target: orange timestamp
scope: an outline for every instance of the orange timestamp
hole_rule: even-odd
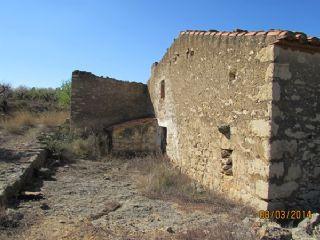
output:
[[[312,211],[310,210],[267,210],[260,210],[259,213],[259,217],[260,219],[264,219],[291,220],[297,220],[307,218],[311,218],[312,216]]]

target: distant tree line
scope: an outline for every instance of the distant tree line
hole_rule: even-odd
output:
[[[7,84],[0,84],[0,108],[2,108],[2,111],[5,112],[7,111],[8,105],[9,100],[20,101],[29,101],[44,102],[56,104],[64,108],[68,108],[70,104],[71,92],[71,80],[66,81],[62,82],[61,86],[57,88],[38,88],[34,87],[30,88],[25,86],[21,86],[14,88]]]

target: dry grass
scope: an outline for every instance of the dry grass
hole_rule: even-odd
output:
[[[149,156],[144,158],[135,158],[130,161],[129,168],[133,168],[139,172],[136,177],[138,180],[139,186],[143,194],[148,197],[151,198],[168,200],[177,202],[182,210],[187,211],[202,210],[213,213],[225,213],[234,217],[234,221],[238,222],[247,216],[254,215],[254,210],[246,206],[240,202],[231,201],[227,199],[221,194],[215,191],[211,191],[204,189],[197,183],[172,165],[166,158],[157,156]]]
[[[223,223],[218,223],[215,225],[209,228],[187,230],[186,232],[181,233],[180,232],[176,238],[176,239],[183,240],[245,240],[252,240],[257,239],[255,235],[240,225],[236,225],[231,223],[232,222],[225,222]]]
[[[63,124],[69,116],[69,114],[70,113],[61,111],[62,112],[47,112],[40,114],[36,117],[36,122],[37,124],[41,124],[45,126],[50,127],[57,126]]]
[[[35,125],[35,118],[32,113],[28,112],[19,112],[13,116],[5,119],[1,122],[0,126],[6,130],[11,133],[17,134],[21,133],[26,129]]]
[[[135,158],[131,160],[128,167],[137,171],[137,178],[142,192],[146,197],[172,201],[177,202],[181,211],[191,212],[198,210],[203,211],[221,216],[216,225],[209,227],[203,226],[203,228],[189,229],[184,232],[177,233],[174,239],[187,240],[202,240],[206,239],[225,240],[256,239],[254,235],[242,223],[243,218],[254,215],[254,211],[243,204],[239,202],[230,201],[219,193],[214,191],[207,191],[199,186],[197,183],[172,165],[166,158],[157,156],[150,156],[143,158]]]
[[[102,152],[101,148],[101,144],[99,136],[94,135],[90,135],[86,137],[82,137],[70,135],[66,135],[60,136],[55,135],[51,137],[42,141],[49,152],[54,156],[61,161],[65,163],[70,163],[74,162],[77,158],[84,159],[95,160],[100,159]]]
[[[86,158],[89,157],[95,157],[97,149],[97,140],[95,136],[94,135],[90,135],[89,137],[85,139],[81,138],[78,138],[74,140],[69,144],[68,148],[71,152],[77,156]]]
[[[4,220],[7,216],[5,209],[6,208],[2,205],[0,205],[0,224],[1,226]]]
[[[65,121],[68,116],[68,112],[48,112],[37,114],[29,112],[18,112],[13,115],[4,119],[0,122],[0,127],[4,129],[10,133],[17,134],[22,134],[28,129],[37,125],[41,125],[47,127],[51,127],[56,126],[61,124]]]

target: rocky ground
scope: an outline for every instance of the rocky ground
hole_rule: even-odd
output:
[[[255,215],[249,215],[241,210],[241,206],[233,206],[221,199],[217,200],[215,204],[187,202],[182,199],[152,198],[144,193],[139,185],[140,171],[130,163],[130,159],[110,159],[106,161],[76,160],[65,164],[57,163],[50,169],[44,168],[37,172],[31,182],[17,199],[13,200],[7,210],[2,209],[0,216],[0,239],[52,240],[57,239],[175,239],[249,239],[317,239],[315,232],[320,220],[319,215],[314,215],[314,219],[306,221],[298,228],[288,230],[281,228],[278,224],[258,220]],[[22,137],[16,141],[7,140],[2,148],[9,148],[27,145],[27,138]]]
[[[14,207],[10,209],[12,216],[16,215],[18,220],[10,228],[2,229],[3,239],[16,239],[18,235],[24,239],[158,239],[176,239],[175,237],[182,237],[187,234],[190,229],[218,226],[221,221],[228,222],[229,214],[223,212],[215,214],[209,213],[199,210],[188,211],[177,203],[169,201],[150,199],[140,193],[135,183],[136,172],[130,172],[125,162],[115,161],[105,163],[80,160],[72,164],[58,167],[53,177],[42,176],[43,180],[28,187],[27,191],[40,192],[39,196],[34,199],[20,199]]]

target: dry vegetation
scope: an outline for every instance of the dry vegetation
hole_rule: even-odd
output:
[[[51,112],[37,113],[39,114],[28,112],[16,112],[11,116],[7,116],[3,119],[2,119],[0,123],[0,127],[10,133],[17,134],[22,134],[31,127],[39,126],[50,127],[56,126],[62,124],[68,117],[68,113],[66,112]]]
[[[149,156],[141,158],[134,158],[129,161],[130,167],[139,170],[139,182],[141,187],[146,195],[153,198],[159,198],[176,199],[188,203],[198,203],[224,205],[223,206],[225,210],[230,210],[233,208],[238,206],[241,210],[249,214],[253,213],[253,210],[249,208],[243,207],[241,203],[232,202],[226,199],[220,194],[216,192],[203,189],[200,184],[191,179],[178,168],[173,166],[171,162],[165,157],[154,155],[156,156]]]
[[[227,199],[217,192],[213,191],[207,191],[202,188],[193,180],[172,165],[166,158],[159,156],[148,156],[144,158],[135,158],[130,160],[129,168],[135,168],[138,172],[137,177],[139,185],[143,194],[150,198],[160,199],[177,202],[183,211],[189,211],[200,210],[214,214],[220,215],[224,213],[228,216],[227,219],[220,219],[217,225],[209,227],[204,226],[196,229],[190,229],[185,232],[178,233],[175,239],[188,240],[198,240],[202,239],[213,240],[217,240],[256,239],[256,236],[241,224],[243,219],[247,216],[254,216],[254,211],[240,202],[234,202]]]

